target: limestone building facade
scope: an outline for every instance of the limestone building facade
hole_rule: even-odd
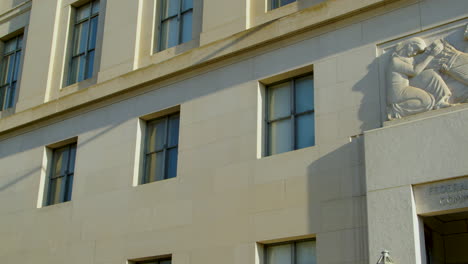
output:
[[[385,248],[396,263],[467,263],[468,229],[468,77],[468,1],[462,0],[107,0],[1,0],[0,13],[0,263],[181,264],[221,263],[232,264],[300,264],[375,263]]]

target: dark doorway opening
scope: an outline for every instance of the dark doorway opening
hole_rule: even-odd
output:
[[[468,212],[461,212],[457,213],[423,217],[424,227],[424,233],[427,264],[468,264]]]

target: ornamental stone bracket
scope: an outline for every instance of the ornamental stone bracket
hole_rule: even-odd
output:
[[[385,65],[386,107],[387,120],[397,119],[407,116],[442,108],[450,107],[456,104],[468,103],[468,24],[442,33],[437,33],[427,37],[410,37],[385,50],[387,59]]]

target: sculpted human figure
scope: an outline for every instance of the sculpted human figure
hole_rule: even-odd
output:
[[[458,81],[468,86],[468,53],[462,52],[456,49],[450,44],[446,41],[442,39],[436,41],[430,46],[440,46],[444,48],[442,50],[436,57],[437,64],[440,66],[440,71],[448,75]]]
[[[429,51],[421,62],[416,64],[413,57],[426,51],[426,45],[423,39],[415,37],[400,43],[396,46],[395,51],[391,57],[387,78],[389,90],[387,89],[388,119],[400,118],[406,116],[439,108],[450,106],[449,100],[451,92],[444,81],[438,73],[433,70],[425,70],[428,65],[434,58],[434,56],[441,52],[443,47],[436,45]]]

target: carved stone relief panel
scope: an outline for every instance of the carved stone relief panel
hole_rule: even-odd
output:
[[[436,109],[449,107],[461,103],[468,103],[468,23],[460,26],[443,29],[439,32],[433,29],[432,34],[413,36],[398,41],[387,47],[382,49],[381,64],[384,72],[386,96],[386,113],[389,120],[395,119]]]

